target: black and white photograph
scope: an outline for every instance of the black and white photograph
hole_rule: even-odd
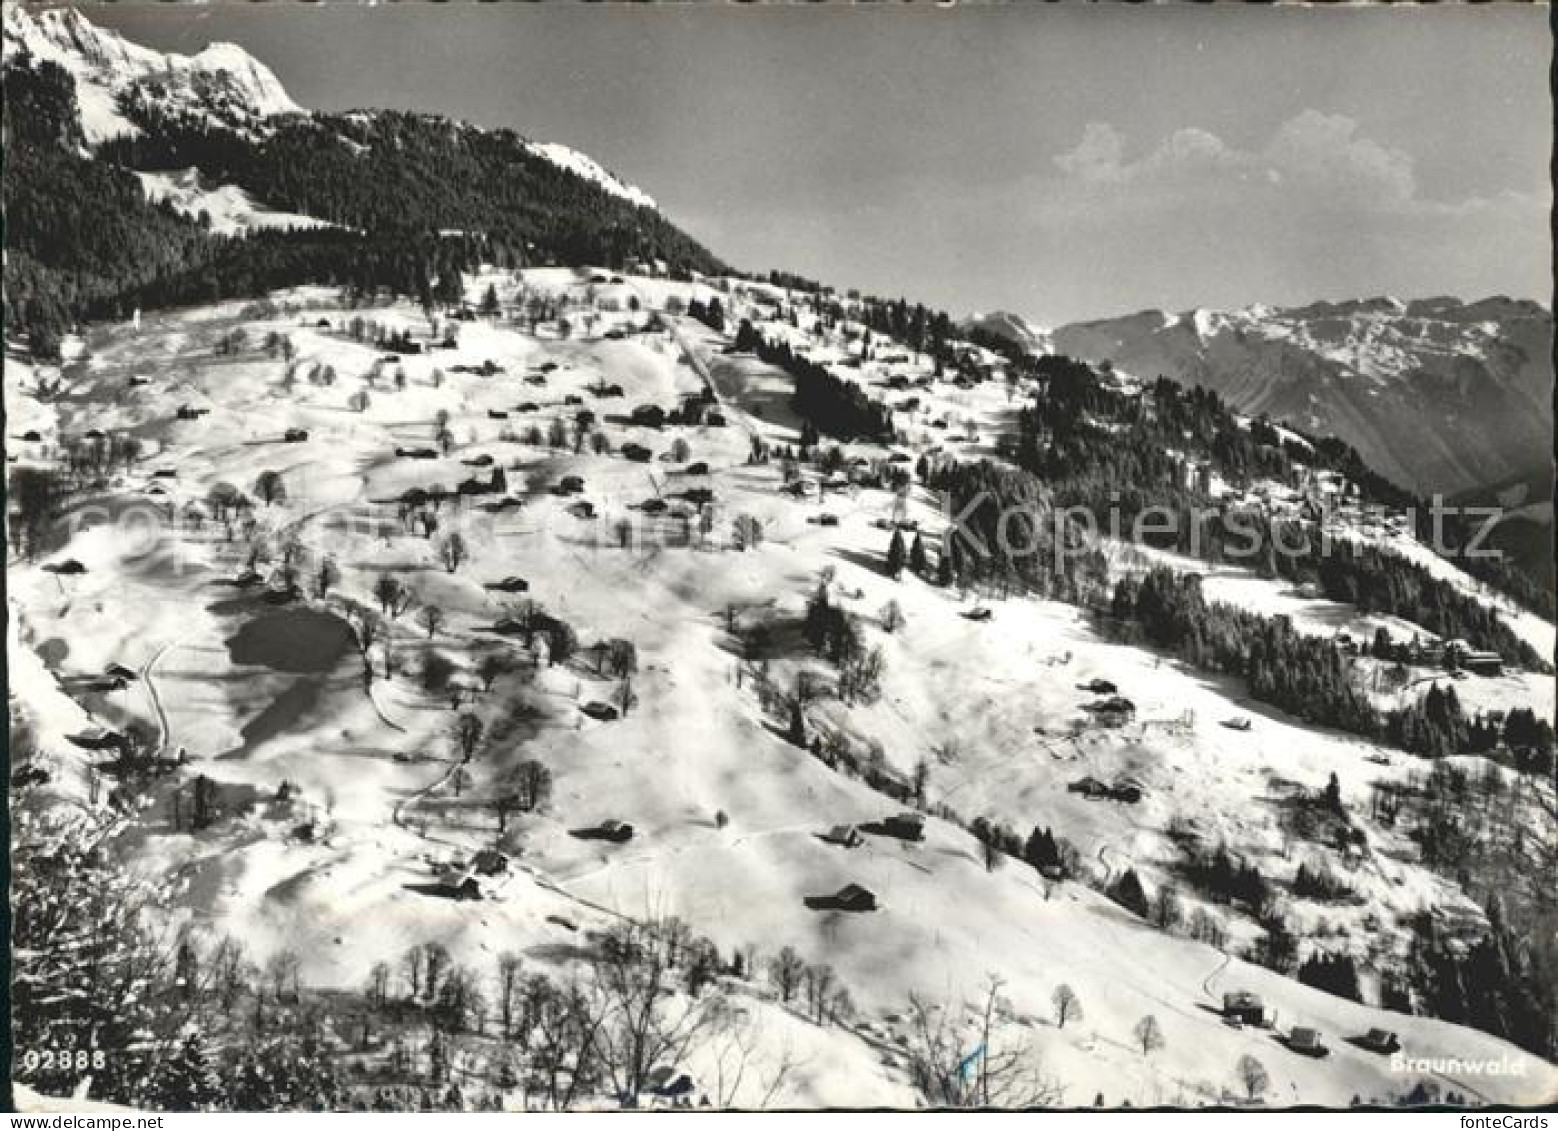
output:
[[[1558,1102],[1558,771],[1555,767],[1553,36],[1547,4],[927,3],[3,2],[3,262],[10,1111],[147,1118],[169,1113],[948,1111],[1358,1110],[1516,1111]]]

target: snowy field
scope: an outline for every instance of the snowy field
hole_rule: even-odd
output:
[[[396,357],[346,332],[354,317],[430,341],[424,313],[406,304],[348,310],[324,287],[279,294],[270,313],[234,303],[161,313],[94,333],[52,397],[35,396],[37,373],[7,375],[6,410],[22,458],[40,460],[89,428],[134,434],[144,448],[40,562],[10,566],[12,685],[51,763],[50,800],[89,807],[89,755],[67,736],[138,723],[189,763],[142,799],[114,849],[135,867],[179,877],[173,920],[242,937],[258,956],[290,946],[313,984],[358,990],[370,966],[430,939],[483,970],[505,949],[563,970],[580,932],[624,917],[675,914],[726,949],[791,947],[834,968],[859,1009],[853,1025],[822,1029],[753,984],[740,990],[768,1062],[800,1050],[780,1105],[913,1105],[903,1024],[911,993],[955,1005],[999,974],[1015,1018],[1072,1105],[1238,1102],[1235,1062],[1256,1054],[1272,1076],[1263,1102],[1339,1104],[1401,1094],[1418,1082],[1345,1040],[1376,1026],[1397,1031],[1411,1056],[1527,1060],[1525,1077],[1442,1077],[1437,1084],[1492,1102],[1536,1102],[1558,1092],[1558,1070],[1475,1030],[1356,1005],[1143,923],[1079,882],[1051,882],[1015,860],[986,871],[975,839],[951,821],[932,817],[917,844],[873,835],[851,850],[821,840],[830,826],[878,821],[903,807],[785,741],[785,718],[764,710],[725,618],[770,623],[781,645],[768,674],[782,688],[813,662],[792,630],[827,567],[834,599],[859,615],[886,660],[881,697],[870,705],[817,704],[815,722],[880,748],[885,767],[904,775],[929,762],[928,802],[956,813],[1064,835],[1099,882],[1131,866],[1151,888],[1174,877],[1173,825],[1235,848],[1283,883],[1303,859],[1348,867],[1335,850],[1282,835],[1283,800],[1336,778],[1375,851],[1350,877],[1367,901],[1342,909],[1295,908],[1306,943],[1376,955],[1403,946],[1406,919],[1423,909],[1452,920],[1481,914],[1453,885],[1418,866],[1412,844],[1364,815],[1373,783],[1409,774],[1409,757],[1292,719],[1151,651],[1105,642],[1074,607],[1028,598],[992,601],[982,624],[954,592],[883,573],[894,496],[865,486],[800,499],[784,492],[779,463],[748,464],[752,439],[796,443],[785,378],[694,321],[667,314],[668,329],[646,329],[652,311],[716,293],[707,286],[549,269],[468,277],[468,302],[542,293],[571,302],[569,336],[507,318],[457,322],[458,346]],[[994,455],[1018,404],[1000,381],[965,389],[933,381],[907,419],[911,450]],[[1240,570],[1202,570],[1209,598],[1291,618],[1304,632],[1409,635],[1414,626],[1293,594]],[[529,655],[496,627],[528,597],[575,628],[582,648],[573,660],[502,672],[482,690],[481,658]],[[337,575],[327,596],[278,605],[235,583],[256,540],[274,553],[295,541],[306,586],[328,556]],[[440,533],[461,533],[469,556],[452,571],[397,511],[408,492],[486,479],[498,468],[504,488],[439,507]],[[395,676],[374,647],[372,681],[340,615],[350,602],[376,609],[375,582],[388,572],[416,591],[417,605],[387,623]],[[468,904],[430,894],[436,864],[499,843],[518,867],[493,898]],[[1334,1050],[1325,1061],[1296,1055],[1264,1031],[1230,1029],[1216,1012],[1226,990],[1258,991],[1287,1027],[1315,1026]],[[490,741],[463,769],[449,737],[457,712],[413,675],[431,651],[448,656]],[[621,684],[596,668],[590,644],[631,639],[639,657],[627,717],[603,722],[580,708],[611,701]],[[207,501],[221,483],[251,494],[263,472],[278,472],[286,497],[253,507],[254,532],[228,535]],[[224,817],[198,834],[174,826],[172,786],[197,772],[219,783]],[[550,806],[500,823],[492,804],[534,759],[556,778]],[[727,423],[655,427],[629,414],[699,394],[710,379]],[[1087,727],[1081,683],[1107,678],[1136,703],[1136,719],[1118,731]],[[1137,805],[1083,798],[1068,783],[1127,774],[1145,786]],[[881,906],[867,915],[807,906],[851,882],[871,889]],[[930,376],[924,358],[866,363],[861,383]],[[1504,707],[1519,689],[1550,715],[1553,698],[1516,674],[1487,695]],[[1064,983],[1083,1001],[1085,1017],[1058,1027],[1050,995]],[[1554,626],[1506,609],[1521,635],[1550,651]],[[1130,1034],[1148,1013],[1161,1025],[1164,1047],[1144,1056]],[[611,818],[635,826],[626,845],[576,835]],[[759,547],[734,549],[732,521],[748,514],[763,525]],[[140,676],[121,691],[85,686],[115,662]],[[719,518],[706,533],[685,491],[712,490]],[[223,224],[302,221],[230,205]],[[572,441],[578,412],[611,450]],[[272,332],[293,343],[292,363],[261,348]],[[932,531],[939,517],[919,495],[907,512]],[[878,618],[895,599],[905,625],[888,633]],[[72,577],[39,568],[69,558],[84,568]],[[218,342],[240,328],[246,344],[219,355]],[[522,595],[491,588],[509,576],[529,583]],[[882,449],[846,444],[847,455],[882,459]],[[1257,928],[1245,920],[1228,926],[1241,945]],[[213,209],[204,189],[186,206]]]

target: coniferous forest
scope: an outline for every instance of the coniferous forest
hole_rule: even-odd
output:
[[[55,352],[60,335],[79,319],[125,317],[132,309],[249,296],[304,282],[348,286],[368,293],[381,287],[431,303],[452,298],[458,271],[482,260],[513,266],[551,263],[620,266],[630,259],[663,260],[672,274],[719,269],[719,261],[652,209],[639,207],[537,155],[512,131],[477,131],[438,117],[417,114],[327,115],[280,123],[271,135],[257,138],[203,119],[175,117],[150,104],[131,100],[124,108],[143,133],[106,142],[87,158],[74,109],[72,76],[53,63],[18,57],[7,64],[5,109],[6,321],[29,335],[41,357]],[[239,239],[214,235],[201,222],[149,201],[130,170],[176,170],[194,166],[212,183],[233,183],[274,207],[327,221],[337,227],[253,232]]]

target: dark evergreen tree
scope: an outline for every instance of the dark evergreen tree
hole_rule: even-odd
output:
[[[222,1082],[199,1030],[186,1035],[171,1055],[159,1061],[155,1075],[149,1086],[151,1108],[179,1112],[193,1112],[213,1110],[222,1104],[224,1098]]]
[[[892,535],[886,561],[886,570],[889,576],[896,579],[902,574],[907,560],[907,553],[901,531],[896,528]]]
[[[955,584],[956,578],[953,563],[952,556],[947,547],[944,546],[943,550],[939,556],[938,561],[936,584],[944,588],[950,587]]]
[[[1346,811],[1342,800],[1340,784],[1337,775],[1332,771],[1324,789],[1322,801],[1326,808],[1335,813],[1341,814]]]
[[[1362,1002],[1362,997],[1355,960],[1350,955],[1316,953],[1303,962],[1298,968],[1297,977],[1300,982],[1353,1001]]]
[[[787,732],[787,739],[793,745],[804,748],[806,744],[806,727],[804,710],[798,701],[793,701],[790,707],[790,714]]]
[[[1133,869],[1127,868],[1108,885],[1107,892],[1108,896],[1117,903],[1145,920],[1150,912],[1148,898],[1139,878]]]

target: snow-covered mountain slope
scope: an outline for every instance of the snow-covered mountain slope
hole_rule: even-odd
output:
[[[191,56],[155,51],[93,24],[79,11],[69,8],[38,10],[23,4],[8,4],[4,16],[4,58],[23,53],[62,66],[75,79],[79,119],[88,145],[141,132],[123,106],[126,99],[180,116],[205,115],[222,124],[251,133],[264,134],[268,118],[308,113],[288,95],[275,73],[236,44],[215,42]],[[528,142],[530,152],[632,204],[652,209],[659,206],[648,193],[616,176],[587,154],[555,142]]]
[[[608,192],[641,207],[658,208],[656,201],[642,190],[621,180],[587,155],[564,145],[556,143],[532,143],[528,146],[531,151],[564,169],[596,184]]]
[[[270,69],[233,43],[214,43],[192,56],[161,52],[131,42],[113,32],[98,27],[73,8],[38,10],[23,4],[7,4],[4,17],[4,54],[7,59],[20,52],[59,65],[75,78],[82,130],[90,144],[139,131],[121,109],[121,98],[132,95],[187,111],[199,109],[232,126],[255,126],[273,116],[303,113]]]
[[[1262,1104],[1389,1102],[1420,1082],[1349,1039],[1387,1027],[1412,1057],[1522,1063],[1522,1077],[1448,1071],[1429,1082],[1485,1102],[1537,1102],[1553,1094],[1558,1070],[1470,1028],[1351,1002],[1245,961],[1259,926],[1183,884],[1179,840],[1226,845],[1284,886],[1304,861],[1345,871],[1360,901],[1284,900],[1303,951],[1391,961],[1419,912],[1474,927],[1482,912],[1451,880],[1422,865],[1406,830],[1377,821],[1368,808],[1375,786],[1412,781],[1425,763],[1252,703],[1240,687],[1103,636],[1077,608],[1037,597],[987,598],[995,623],[975,620],[958,592],[880,569],[887,523],[899,506],[930,534],[947,520],[924,490],[904,498],[869,484],[808,499],[788,490],[780,463],[748,463],[753,436],[774,447],[798,442],[784,374],[674,311],[718,295],[735,317],[761,317],[730,279],[708,285],[626,276],[636,312],[582,269],[467,275],[465,301],[565,300],[580,320],[570,333],[502,317],[462,323],[456,346],[408,354],[372,381],[382,350],[348,330],[365,313],[325,286],[278,294],[270,308],[190,307],[95,331],[88,358],[64,373],[69,394],[39,403],[32,380],[7,385],[7,410],[42,434],[37,457],[65,436],[136,429],[146,455],[115,490],[124,506],[204,507],[215,488],[278,472],[289,493],[259,509],[256,545],[293,532],[312,562],[332,554],[340,574],[328,596],[279,604],[221,583],[246,568],[247,547],[210,523],[157,530],[127,546],[108,526],[66,531],[56,550],[84,567],[68,578],[23,561],[11,569],[13,665],[52,803],[89,805],[89,754],[67,738],[93,726],[140,725],[191,760],[151,787],[113,847],[146,871],[181,878],[169,916],[242,937],[259,960],[293,947],[308,985],[352,994],[372,967],[431,940],[477,971],[513,948],[532,969],[565,974],[587,932],[624,915],[675,914],[726,952],[755,945],[766,960],[785,946],[832,969],[856,1005],[848,1025],[819,1026],[782,1007],[762,978],[728,979],[732,997],[765,1026],[757,1057],[776,1058],[789,1042],[806,1068],[770,1102],[796,1107],[916,1103],[904,1066],[910,994],[956,1008],[995,974],[1039,1065],[1063,1083],[1065,1104],[1242,1103],[1234,1066],[1253,1054],[1271,1075]],[[946,816],[928,816],[923,842],[872,833],[850,849],[820,839],[829,827],[876,822],[902,805],[784,738],[781,690],[824,670],[801,648],[744,664],[729,620],[788,633],[821,583],[886,658],[881,693],[872,703],[814,702],[807,721],[902,776],[926,761],[929,800],[940,812],[1052,828],[1077,849],[1077,878],[1055,881],[1015,859],[987,868],[974,838]],[[928,358],[845,367],[870,383],[897,369],[926,379],[924,410],[905,415],[902,447],[920,454],[947,440],[927,419],[955,413],[976,435],[961,446],[990,452],[1014,414],[1002,383],[935,381]],[[411,612],[382,620],[397,669],[366,684],[348,634],[278,633],[274,653],[245,644],[267,625],[321,626],[370,605],[381,572],[413,578],[436,632]],[[409,491],[464,480],[484,457],[506,474],[502,500],[443,511],[471,553],[454,571],[393,515]],[[455,786],[448,751],[454,711],[418,675],[436,652],[469,678],[497,651],[531,658],[467,701],[494,735]],[[1153,927],[1093,891],[1126,867],[1227,929],[1222,945]],[[515,607],[492,584],[510,574],[579,636],[576,656],[539,661],[498,623]],[[1371,854],[1351,867],[1326,839],[1289,832],[1294,801],[1333,775]],[[662,496],[689,520],[695,486],[762,524],[763,542],[738,551],[718,530],[699,548],[644,505]],[[437,864],[499,842],[512,851],[518,870],[491,898],[467,904],[429,892]],[[1355,612],[1247,574],[1214,578],[1220,598],[1361,633]],[[1289,1027],[1318,1028],[1333,1052],[1320,1062],[1219,1017],[1223,993],[1255,991]],[[707,387],[727,422],[649,427],[612,412],[602,382],[621,384],[624,403],[671,405]],[[632,711],[606,722],[587,712],[621,689],[592,659],[592,643],[619,637],[636,646]],[[550,803],[499,828],[488,807],[530,759],[556,775]],[[225,811],[198,833],[169,826],[171,790],[199,773],[214,781]],[[1111,680],[1139,706],[1138,721],[1118,731],[1084,724],[1088,684]],[[577,419],[572,400],[599,408],[604,447],[548,444],[549,425]],[[1147,793],[1135,805],[1091,799],[1067,787],[1083,776],[1139,778]],[[320,836],[302,837],[267,805],[284,782],[319,813]],[[409,300],[367,310],[373,322],[433,341],[427,316]],[[880,906],[866,915],[829,908],[826,896],[849,883],[870,889]],[[764,332],[839,351],[772,308]],[[1148,1014],[1163,1028],[1165,1047],[1144,1055],[1130,1036]],[[143,674],[121,693],[92,687],[111,662]],[[626,845],[578,835],[609,818],[636,827]],[[1057,1025],[1052,996],[1065,984],[1087,1013]],[[431,444],[445,418],[451,448],[427,461],[394,453]],[[275,333],[297,350],[291,364],[259,346]],[[235,355],[215,349],[239,327],[248,345]],[[630,443],[662,453],[648,464],[625,456]],[[859,442],[847,454],[882,459],[885,449]],[[890,602],[905,619],[891,632],[881,621]],[[582,499],[552,489],[578,475]],[[198,422],[177,418],[184,404],[208,410]]]
[[[245,190],[233,185],[205,186],[197,169],[192,167],[176,172],[136,172],[149,201],[168,201],[177,211],[192,218],[207,217],[210,232],[221,235],[240,234],[256,228],[304,228],[329,226],[326,221],[295,213],[274,211],[255,201]]]
[[[1053,351],[1093,362],[1111,360],[1118,369],[1148,379],[1160,375],[1214,389],[1243,412],[1262,413],[1347,440],[1379,471],[1420,492],[1465,490],[1526,473],[1548,461],[1551,441],[1552,315],[1536,303],[1497,297],[1470,304],[1442,297],[1405,302],[1389,297],[1282,309],[1258,305],[1235,311],[1196,310],[1174,314],[1151,310],[1112,319],[1071,324],[1055,329],[1048,339]],[[1028,334],[1014,331],[1006,336],[1026,346]]]

